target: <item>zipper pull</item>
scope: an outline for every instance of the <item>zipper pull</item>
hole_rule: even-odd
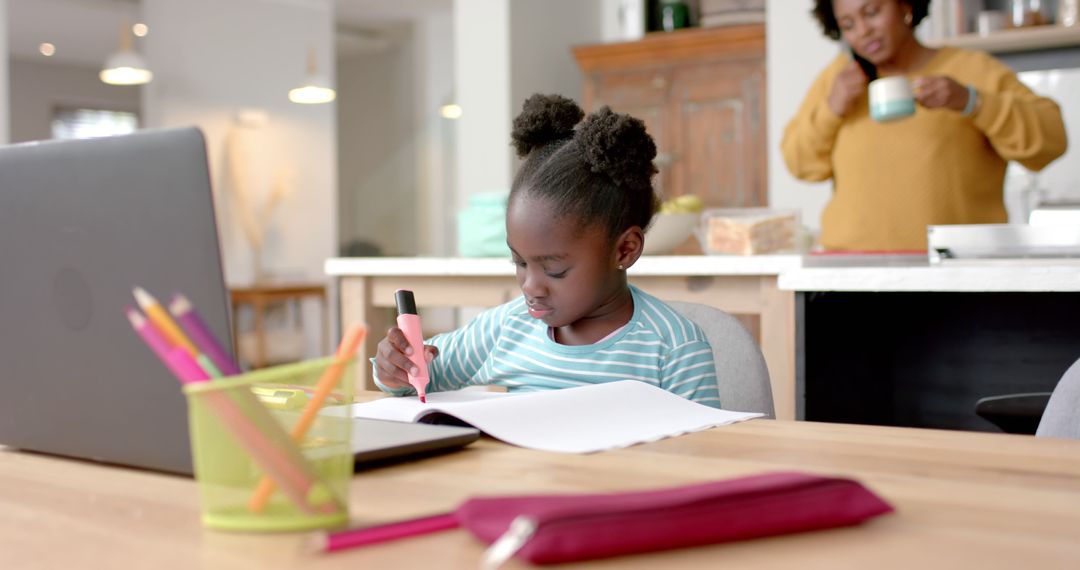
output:
[[[481,570],[496,570],[518,552],[534,535],[538,525],[535,519],[522,515],[513,519],[506,532],[493,542],[485,552],[481,561]]]

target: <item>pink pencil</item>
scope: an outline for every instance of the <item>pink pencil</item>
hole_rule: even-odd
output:
[[[170,301],[168,307],[169,311],[188,335],[191,340],[217,367],[226,376],[232,376],[242,373],[239,368],[210,331],[190,301],[183,294],[176,294]]]
[[[459,523],[452,513],[445,513],[437,515],[408,520],[376,526],[344,530],[316,535],[316,539],[313,544],[315,549],[327,552],[391,541],[413,536],[457,528]]]

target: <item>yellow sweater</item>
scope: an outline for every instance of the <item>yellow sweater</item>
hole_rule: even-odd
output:
[[[963,85],[973,85],[979,92],[980,106],[974,115],[966,117],[953,110],[917,108],[915,116],[889,123],[877,123],[870,118],[865,92],[843,119],[832,112],[826,102],[836,76],[850,59],[840,54],[816,79],[796,116],[787,125],[781,145],[787,168],[798,178],[810,181],[833,179],[834,193],[822,216],[821,244],[828,249],[893,250],[926,248],[926,225],[940,224],[1005,223],[1003,184],[1007,160],[1014,160],[1031,170],[1039,170],[1066,151],[1067,142],[1060,111],[1055,101],[1033,94],[1006,66],[985,53],[944,47],[921,69],[908,77],[946,75]]]

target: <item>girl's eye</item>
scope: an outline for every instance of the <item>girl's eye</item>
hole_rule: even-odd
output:
[[[552,278],[559,279],[565,277],[568,271],[569,270],[563,270],[563,271],[556,273],[546,273],[546,275]]]
[[[515,259],[510,259],[510,263],[516,267],[523,268],[526,266],[526,262]]]

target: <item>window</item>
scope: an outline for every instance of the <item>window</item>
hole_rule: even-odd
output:
[[[131,112],[96,109],[78,109],[62,108],[55,110],[52,122],[52,137],[56,139],[70,139],[98,137],[133,133],[138,127],[138,118],[136,114]]]

